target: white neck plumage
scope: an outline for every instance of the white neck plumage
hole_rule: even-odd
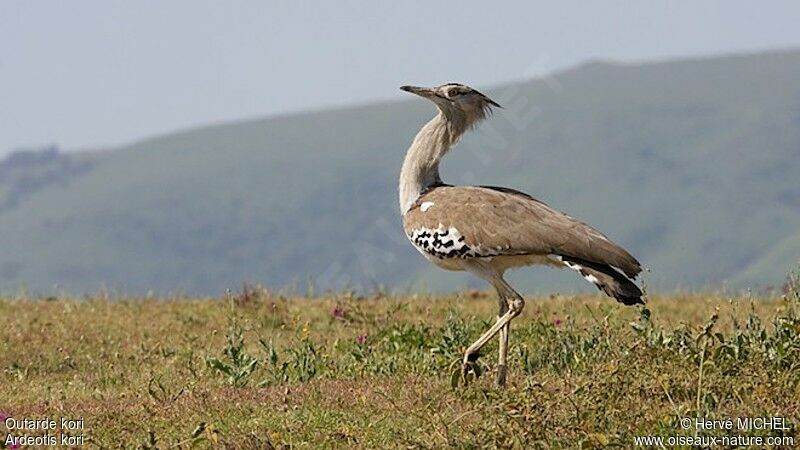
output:
[[[442,158],[453,145],[458,141],[466,126],[458,124],[463,120],[456,120],[452,117],[448,118],[441,111],[420,130],[407,152],[401,169],[399,185],[399,201],[402,215],[409,211],[419,196],[428,188],[441,182],[439,171],[439,164]]]

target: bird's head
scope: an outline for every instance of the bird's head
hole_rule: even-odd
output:
[[[428,99],[435,103],[440,111],[451,120],[463,120],[467,126],[473,125],[490,114],[492,107],[501,107],[500,105],[480,92],[468,86],[456,83],[448,83],[443,85],[430,88],[411,86],[401,86],[401,90],[415,94]]]

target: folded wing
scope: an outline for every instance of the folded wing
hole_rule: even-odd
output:
[[[511,189],[486,186],[441,186],[424,193],[403,217],[405,232],[418,248],[442,258],[459,258],[521,255],[557,255],[570,257],[593,263],[610,265],[619,269],[633,279],[641,270],[639,262],[624,249],[590,226],[557,210],[523,193]]]

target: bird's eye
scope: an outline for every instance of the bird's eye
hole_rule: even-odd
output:
[[[461,94],[461,92],[457,90],[451,90],[450,92],[449,90],[448,96],[451,98],[453,98]]]

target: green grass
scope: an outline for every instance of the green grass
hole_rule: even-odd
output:
[[[494,320],[496,299],[480,292],[438,297],[364,298],[343,294],[311,299],[281,297],[261,289],[249,288],[223,299],[4,299],[0,304],[0,414],[17,418],[84,418],[86,439],[94,447],[187,448],[492,448],[631,447],[635,435],[692,435],[678,425],[681,417],[723,418],[785,416],[793,428],[785,433],[797,439],[800,416],[800,299],[794,291],[781,298],[731,298],[715,295],[656,295],[648,304],[650,314],[594,296],[529,298],[523,315],[512,323],[509,384],[504,391],[492,386],[497,344],[492,341],[479,361],[485,375],[465,386],[457,374],[460,352]],[[777,435],[777,431],[753,431],[760,436]],[[0,438],[9,431],[0,425]]]

